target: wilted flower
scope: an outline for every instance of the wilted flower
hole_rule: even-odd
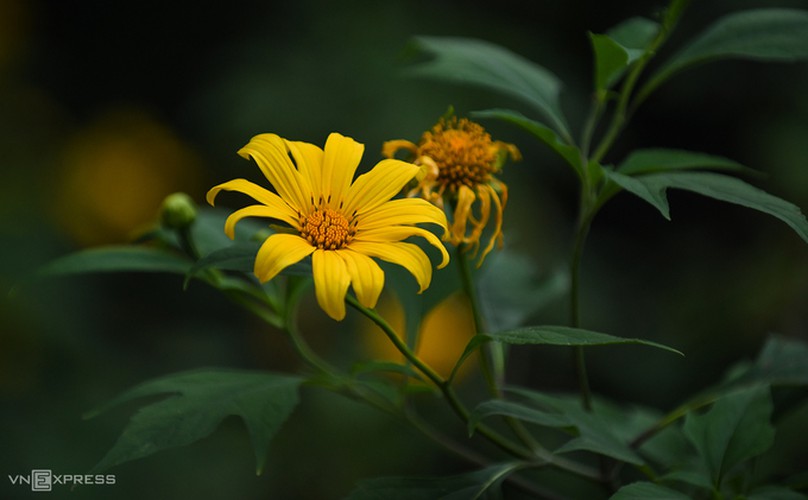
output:
[[[409,192],[409,196],[420,196],[451,213],[452,219],[449,229],[449,241],[455,245],[466,244],[475,252],[479,247],[482,233],[494,216],[491,236],[480,257],[479,264],[497,243],[502,243],[502,215],[507,201],[508,187],[493,175],[498,173],[509,155],[514,161],[522,158],[515,145],[493,140],[482,126],[465,118],[450,115],[439,120],[437,124],[423,134],[418,144],[403,140],[388,141],[384,144],[382,154],[393,159],[399,151],[404,150],[410,153],[412,161],[424,170],[418,185]]]

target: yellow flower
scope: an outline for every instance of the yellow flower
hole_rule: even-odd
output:
[[[443,254],[439,269],[448,263],[448,253],[438,238],[430,232],[414,225],[420,223],[434,223],[447,230],[447,221],[443,212],[425,201],[417,199],[391,199],[418,173],[419,167],[398,160],[384,159],[370,171],[352,181],[364,150],[364,145],[334,132],[327,139],[324,150],[313,144],[289,141],[273,134],[259,134],[238,152],[241,156],[255,161],[277,194],[244,179],[235,179],[214,187],[206,194],[210,205],[221,190],[242,192],[260,202],[233,212],[225,221],[225,233],[232,239],[236,223],[245,217],[264,217],[279,220],[289,225],[292,231],[271,234],[261,246],[256,257],[254,272],[261,282],[269,281],[285,268],[311,255],[316,298],[322,309],[335,320],[345,318],[345,296],[350,285],[362,306],[374,308],[384,284],[384,272],[371,257],[401,265],[414,276],[422,292],[430,285],[432,271],[430,259],[417,245],[403,240],[413,236],[423,237]]]
[[[459,119],[454,115],[442,118],[431,130],[425,132],[417,145],[405,140],[386,141],[381,154],[392,159],[401,149],[410,152],[413,162],[423,168],[418,187],[410,191],[411,196],[418,195],[442,208],[448,203],[452,210],[452,222],[449,229],[449,241],[454,245],[466,244],[476,253],[483,231],[491,219],[492,205],[494,214],[492,234],[480,257],[479,264],[497,243],[502,244],[502,216],[507,200],[507,186],[493,175],[500,171],[507,156],[517,161],[522,158],[515,145],[493,140],[481,125],[464,118]]]

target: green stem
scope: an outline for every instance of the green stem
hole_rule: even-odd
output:
[[[504,382],[504,352],[500,343],[494,342],[487,342],[485,348],[480,350],[483,374],[490,392],[494,397],[502,397],[501,388]],[[487,333],[487,328],[482,316],[478,296],[472,279],[471,268],[467,256],[468,248],[464,243],[456,247],[456,256],[463,290],[469,301],[472,313],[475,330],[475,334]]]
[[[570,326],[576,328],[580,327],[580,268],[584,247],[594,214],[588,207],[588,192],[582,192],[582,199],[581,215],[575,240],[570,267],[571,286],[570,293]],[[592,410],[592,395],[587,372],[584,347],[576,346],[573,352],[580,395],[583,407],[587,410]]]
[[[498,342],[487,342],[480,351],[483,373],[491,396],[497,399],[503,399],[502,387],[505,383],[505,355],[503,345]],[[464,245],[459,245],[456,252],[463,290],[469,301],[472,311],[475,329],[474,334],[486,333],[487,327],[483,318],[478,296],[472,277],[470,264],[467,255],[468,248]],[[521,422],[511,417],[505,417],[505,421],[516,436],[524,444],[534,451],[541,449],[540,445],[527,430]]]
[[[468,424],[470,417],[469,411],[458,397],[448,381],[444,379],[432,368],[417,356],[398,335],[392,327],[376,312],[361,305],[356,298],[348,294],[346,298],[346,302],[377,325],[405,358],[428,378],[441,392],[452,409],[464,423]],[[529,459],[533,458],[533,453],[519,445],[512,442],[492,429],[480,423],[477,427],[477,432],[502,450],[518,458]]]

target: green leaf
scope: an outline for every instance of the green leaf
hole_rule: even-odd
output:
[[[759,174],[758,172],[732,160],[719,156],[710,155],[702,153],[683,150],[658,148],[635,150],[616,168],[618,173],[632,176],[643,174],[693,169],[727,170]]]
[[[662,215],[665,219],[670,220],[670,210],[665,189],[658,189],[653,185],[648,183],[644,177],[634,177],[614,171],[608,169],[604,169],[605,177],[621,188],[639,197],[659,210]]]
[[[593,48],[595,59],[595,90],[601,91],[611,88],[614,83],[621,77],[625,70],[629,65],[630,60],[628,51],[624,47],[607,35],[590,33],[589,36]]]
[[[436,499],[453,500],[466,500],[487,498],[487,494],[497,492],[503,479],[524,465],[518,463],[507,463],[489,466],[473,472],[445,477],[387,477],[361,480],[345,500],[432,500]]]
[[[698,64],[718,59],[736,58],[766,61],[799,61],[808,60],[808,12],[803,10],[771,8],[743,11],[727,15],[717,21],[670,59],[654,76],[646,87],[653,89],[679,71]]]
[[[553,128],[565,138],[570,137],[568,126],[561,110],[560,99],[561,82],[554,74],[542,67],[502,47],[480,40],[467,38],[418,36],[414,40],[415,47],[426,53],[433,54],[434,58],[416,65],[410,69],[410,73],[416,76],[436,78],[451,81],[477,85],[525,100],[541,112],[550,122]]]
[[[518,111],[503,109],[491,109],[472,113],[472,116],[479,118],[493,118],[502,120],[516,125],[533,135],[553,150],[575,170],[579,177],[583,175],[580,151],[574,146],[569,144],[559,137],[557,133],[548,127],[539,122],[526,117]]]
[[[611,500],[646,500],[650,499],[659,500],[687,500],[691,498],[689,496],[672,489],[649,482],[637,482],[621,487],[611,498]]]
[[[713,485],[718,487],[723,477],[735,466],[768,450],[773,444],[775,431],[770,422],[773,408],[769,386],[753,386],[727,395],[716,401],[711,409],[702,415],[688,414],[684,424],[685,435],[696,448],[706,465]]]
[[[744,376],[743,380],[755,380],[776,385],[808,385],[808,344],[778,336],[772,336],[767,341],[760,353],[758,358],[749,373]]]
[[[654,347],[682,355],[680,351],[654,342],[638,339],[617,337],[611,335],[587,330],[562,326],[530,326],[521,328],[499,332],[487,335],[488,339],[514,345],[523,345],[527,344],[536,345],[577,346],[590,346],[628,344],[636,344]]]
[[[660,30],[660,26],[657,22],[641,17],[633,17],[622,22],[607,31],[607,35],[626,50],[628,54],[630,63],[640,58],[646,51],[649,46]]]
[[[416,379],[422,380],[422,376],[410,366],[392,362],[371,360],[373,361],[364,361],[355,363],[351,369],[351,373],[356,376],[361,374],[382,372],[391,373],[395,373]]]
[[[659,24],[644,18],[635,17],[627,20],[612,29],[606,34],[589,34],[595,57],[595,91],[604,91],[612,87],[620,78],[631,64],[646,53],[647,48],[659,31]]]
[[[535,404],[539,410],[556,414],[559,418],[567,421],[569,425],[577,430],[578,435],[556,449],[553,453],[564,453],[576,451],[589,451],[611,457],[631,464],[640,465],[644,463],[642,458],[629,446],[628,441],[620,432],[615,430],[614,417],[608,413],[613,410],[605,409],[603,403],[598,401],[593,407],[593,411],[587,411],[581,405],[579,396],[571,397],[560,397],[522,388],[510,387],[508,391],[526,398],[531,403]]]
[[[265,464],[267,448],[271,439],[298,403],[298,388],[303,378],[273,373],[212,369],[179,373],[145,382],[120,395],[86,416],[90,418],[124,402],[148,396],[167,395],[171,396],[143,407],[135,413],[113,447],[93,469],[91,473],[100,472],[122,463],[147,456],[164,449],[190,444],[211,434],[226,416],[236,415],[242,418],[248,430],[255,453],[258,473],[262,472]]]
[[[107,246],[88,249],[64,256],[51,262],[39,270],[39,274],[43,276],[65,275],[96,272],[165,272],[181,274],[185,274],[192,265],[191,261],[171,251],[152,247],[128,245]]]
[[[798,207],[780,198],[776,197],[737,178],[719,174],[704,172],[670,172],[643,176],[638,178],[650,192],[655,193],[664,199],[665,191],[669,188],[686,190],[719,200],[751,208],[776,217],[791,227],[804,241],[808,242],[808,222]],[[662,211],[662,207],[655,205],[666,217],[668,212]]]
[[[470,415],[467,427],[470,435],[472,435],[474,430],[482,419],[496,415],[513,417],[519,420],[547,427],[565,427],[571,425],[570,421],[562,414],[537,409],[515,402],[500,400],[490,400],[479,404]]]

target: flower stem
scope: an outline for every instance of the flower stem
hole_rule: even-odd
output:
[[[579,222],[570,265],[571,286],[570,293],[570,326],[576,328],[580,327],[580,268],[584,245],[594,216],[594,212],[589,213],[588,204],[583,200],[581,217]],[[579,390],[583,407],[587,410],[592,410],[592,395],[587,372],[584,347],[576,346],[573,351]]]
[[[495,397],[502,397],[501,388],[504,382],[504,352],[501,344],[497,342],[487,342],[484,348],[480,350],[483,374],[490,392]],[[456,254],[463,290],[469,301],[472,312],[475,330],[475,334],[487,333],[487,329],[482,314],[478,296],[472,277],[468,256],[468,245],[461,244],[456,247]]]
[[[483,373],[491,396],[497,399],[503,399],[502,387],[505,383],[505,354],[502,344],[498,342],[487,342],[480,352]],[[487,329],[482,313],[477,292],[471,274],[471,267],[467,256],[468,248],[462,244],[457,247],[456,257],[460,271],[463,290],[468,298],[472,311],[475,329],[474,334],[486,333]],[[505,421],[517,437],[527,446],[534,451],[541,449],[540,445],[527,430],[521,422],[512,417],[505,417]]]
[[[377,325],[405,358],[428,378],[441,392],[452,409],[466,425],[470,419],[470,412],[460,400],[448,381],[446,380],[414,353],[387,322],[376,312],[361,305],[356,298],[348,294],[346,298],[346,302]],[[535,456],[532,452],[509,440],[484,424],[478,424],[476,428],[478,433],[498,447],[509,454],[524,459],[530,459]]]

